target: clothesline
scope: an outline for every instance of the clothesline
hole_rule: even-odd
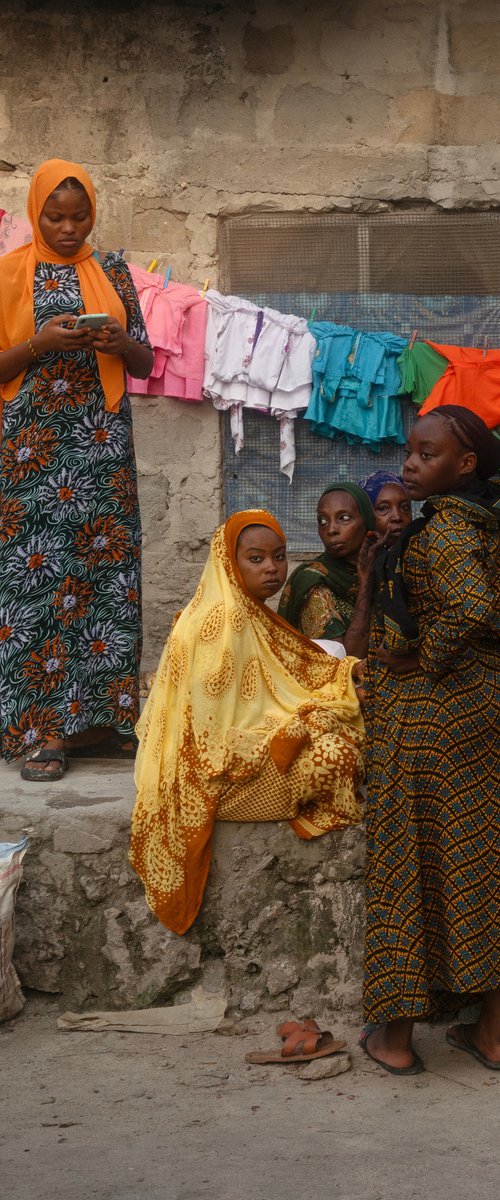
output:
[[[244,449],[244,410],[262,412],[278,422],[280,469],[291,482],[295,463],[294,419],[301,415],[317,435],[363,445],[378,453],[384,445],[405,444],[401,399],[409,399],[424,413],[443,403],[460,403],[479,414],[496,433],[500,423],[500,349],[474,349],[419,340],[416,328],[407,340],[390,332],[368,332],[327,321],[316,321],[314,307],[308,320],[210,289],[208,277],[201,289],[172,280],[170,267],[165,274],[155,273],[156,259],[146,269],[129,263],[154,354],[154,367],[148,381],[128,377],[128,388],[133,393],[172,397],[192,404],[208,398],[219,411],[228,411],[235,453]],[[0,209],[0,254],[30,241],[31,231],[28,223]]]

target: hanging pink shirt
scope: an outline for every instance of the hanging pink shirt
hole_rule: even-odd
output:
[[[6,254],[15,249],[31,241],[32,234],[31,227],[28,222],[21,218],[10,214],[4,210],[0,210],[0,255]]]
[[[190,402],[202,401],[207,304],[196,289],[171,280],[165,289],[163,276],[148,272],[142,268],[130,264],[130,269],[138,294],[149,338],[154,351],[154,364],[152,373],[146,381],[128,376],[128,387],[132,393],[159,395],[177,398]]]

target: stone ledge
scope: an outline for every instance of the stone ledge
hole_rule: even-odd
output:
[[[27,830],[31,838],[16,906],[17,932],[15,962],[25,987],[58,994],[66,1007],[135,1007],[168,1002],[200,983],[208,990],[225,990],[230,1010],[246,1013],[289,1008],[301,1015],[357,1007],[360,1001],[363,928],[364,831],[359,827],[306,843],[297,839],[286,823],[253,824],[221,823],[216,826],[213,861],[203,908],[193,928],[182,939],[161,926],[147,909],[141,884],[126,861],[134,791],[131,765],[104,761],[75,762],[62,782],[44,785],[23,783],[17,766],[0,764],[0,840],[15,840]]]

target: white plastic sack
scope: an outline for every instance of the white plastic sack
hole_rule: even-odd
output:
[[[16,895],[22,876],[22,861],[27,848],[29,839],[25,837],[18,843],[0,843],[0,1022],[10,1019],[22,1009],[25,1003],[18,977],[12,962],[15,937],[15,927],[14,912]]]

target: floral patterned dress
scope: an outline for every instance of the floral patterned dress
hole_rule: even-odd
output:
[[[130,401],[125,392],[118,412],[107,412],[95,354],[79,351],[68,353],[49,352],[29,367],[17,396],[3,407],[0,507],[0,735],[2,756],[10,761],[45,743],[47,737],[65,737],[93,726],[109,726],[125,737],[130,736],[138,716],[138,675],[141,647],[140,569],[141,537]],[[34,284],[35,329],[54,316],[84,310],[75,266],[40,263],[36,270]],[[128,334],[145,345],[149,344],[135,288],[125,262],[113,252],[101,264],[126,308]]]

